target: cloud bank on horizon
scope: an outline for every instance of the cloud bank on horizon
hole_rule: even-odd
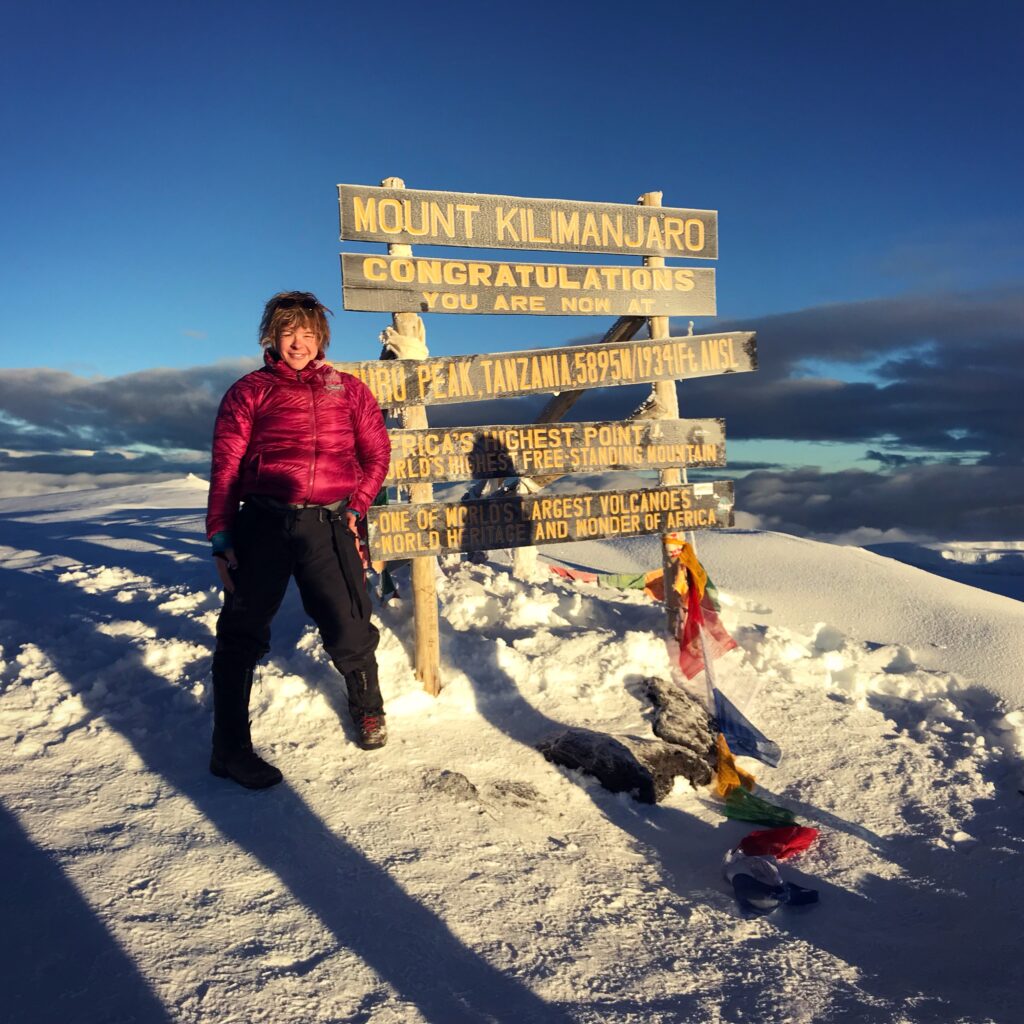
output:
[[[1017,354],[1024,339],[1024,288],[911,295],[823,306],[714,326],[758,331],[760,365],[758,373],[687,381],[679,391],[685,416],[725,416],[733,455],[730,468],[747,474],[738,489],[737,505],[764,527],[802,535],[907,536],[990,540],[1017,534],[1024,519],[1024,465],[1019,397],[1024,389],[1024,365]],[[144,473],[162,479],[188,471],[204,473],[216,406],[230,382],[259,363],[255,358],[182,369],[153,369],[111,378],[89,378],[50,369],[0,370],[0,496],[123,482]],[[545,400],[534,398],[436,408],[430,418],[436,425],[529,421]],[[627,415],[647,389],[621,388],[593,392],[575,406],[573,419],[614,418]],[[835,471],[819,466],[821,450],[809,442],[863,447],[864,468],[854,465]],[[743,441],[775,444],[784,458],[753,460],[744,455]]]

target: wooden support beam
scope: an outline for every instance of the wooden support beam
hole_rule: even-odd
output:
[[[441,686],[438,601],[436,590],[437,558],[431,556],[413,558],[411,568],[414,616],[415,652],[415,672],[425,691],[435,696],[440,693]],[[396,312],[392,314],[393,329],[399,334],[409,336],[426,336],[421,318],[416,313]],[[426,408],[420,405],[405,407],[402,411],[402,425],[408,429],[419,429],[428,427]],[[431,483],[415,484],[410,487],[410,501],[418,503],[429,503],[433,501],[433,489]],[[409,244],[391,243],[387,245],[389,255],[409,257],[413,253]],[[405,189],[405,183],[401,178],[392,177],[382,180],[382,188]]]
[[[586,389],[565,391],[553,396],[537,418],[536,423],[552,423],[561,421],[572,406],[586,393]],[[645,323],[644,318],[628,316],[617,319],[601,340],[601,344],[622,342],[632,340]]]
[[[669,549],[663,536],[662,541],[665,605],[669,636],[676,636],[680,607],[679,596],[674,586],[678,564],[669,554]],[[679,411],[676,380],[655,382],[652,393],[661,417],[678,419]],[[676,486],[687,481],[686,471],[672,468],[659,471],[659,481],[662,486]],[[648,319],[649,338],[669,337],[669,318],[659,316]],[[647,192],[639,197],[638,204],[648,207],[662,207],[662,192]],[[644,265],[648,267],[664,267],[665,259],[659,256],[644,257]]]

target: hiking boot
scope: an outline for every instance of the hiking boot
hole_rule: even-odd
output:
[[[367,750],[382,748],[387,743],[387,729],[383,713],[365,713],[353,711],[353,719],[359,734],[358,741],[362,749]]]
[[[284,777],[279,769],[265,761],[249,746],[226,754],[219,753],[215,750],[211,754],[210,767],[211,773],[220,778],[229,778],[247,788],[256,790],[268,788],[281,782]]]

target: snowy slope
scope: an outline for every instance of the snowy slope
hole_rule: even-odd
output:
[[[286,785],[251,794],[207,774],[211,634],[219,605],[200,525],[206,485],[190,480],[0,502],[0,820],[6,892],[2,1019],[22,1021],[328,1022],[507,1021],[1016,1021],[1020,980],[1016,896],[1024,882],[1020,778],[1022,605],[867,552],[751,532],[700,538],[700,553],[723,594],[726,622],[741,646],[718,663],[722,684],[785,751],[776,771],[750,761],[762,793],[823,829],[819,843],[784,874],[822,892],[819,906],[750,919],[739,912],[721,874],[721,855],[752,827],[725,820],[711,796],[680,783],[665,804],[647,808],[546,763],[531,745],[565,723],[649,736],[644,677],[668,674],[661,609],[642,596],[552,579],[514,581],[501,564],[449,563],[440,589],[446,688],[436,701],[421,694],[411,672],[409,607],[384,609],[380,657],[392,742],[372,755],[354,747],[337,679],[290,592],[253,703],[258,747],[285,772]],[[653,541],[565,546],[549,555],[614,572],[656,562]]]
[[[760,623],[783,623],[806,632],[827,625],[856,641],[912,647],[915,662],[925,668],[954,673],[965,682],[977,683],[1017,705],[1024,705],[1024,605],[1019,601],[952,581],[861,548],[838,546],[770,532],[733,531],[698,535],[697,550],[719,588],[743,597],[739,605],[753,605]],[[623,541],[582,543],[547,549],[562,561],[610,566],[604,571],[619,572],[649,569],[661,564],[657,538],[643,537]]]

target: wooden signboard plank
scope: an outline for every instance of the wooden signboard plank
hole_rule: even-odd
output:
[[[381,312],[400,311],[421,313],[639,316],[716,315],[715,270],[710,268],[619,266],[505,262],[357,254],[341,254],[344,309]]]
[[[392,454],[386,485],[426,482],[437,483],[520,476],[561,475],[607,470],[640,470],[682,466],[695,467],[720,467],[725,465],[725,428],[723,419],[691,420],[634,420],[626,422],[596,422],[549,425],[528,424],[390,431]]]
[[[713,259],[718,255],[717,211],[662,207],[655,210],[624,204],[598,203],[341,184],[339,190],[340,238],[344,240],[486,248],[542,250]]]
[[[367,518],[370,558],[381,559],[502,548],[513,548],[566,541],[659,534],[675,531],[724,528],[732,525],[734,496],[732,480],[645,489],[571,494],[519,496],[461,502],[395,505],[370,508]]]
[[[536,418],[537,423],[551,423],[563,420],[574,404],[586,393],[585,388],[559,392],[552,396]],[[622,343],[632,340],[647,322],[643,317],[619,317],[602,337],[600,344]]]
[[[438,357],[421,360],[381,360],[334,364],[337,369],[355,375],[371,388],[379,404],[388,407],[447,404],[535,394],[752,371],[757,369],[756,335],[750,331],[725,333],[485,354]]]

